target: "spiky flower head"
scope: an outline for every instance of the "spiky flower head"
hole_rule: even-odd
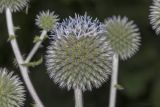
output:
[[[85,14],[84,16],[77,15],[76,14],[74,18],[70,17],[62,22],[57,27],[53,32],[53,36],[52,34],[51,39],[50,45],[48,48],[46,58],[46,63],[48,71],[50,76],[53,80],[56,83],[60,85],[60,87],[67,87],[68,90],[72,89],[78,88],[84,91],[88,89],[89,90],[90,90],[94,87],[98,88],[99,87],[108,79],[108,75],[111,73],[112,61],[112,57],[113,53],[107,41],[105,40],[106,38],[104,35],[105,29],[104,25],[100,23],[97,19],[94,20],[90,17]]]
[[[50,12],[49,10],[47,11],[43,11],[38,14],[36,18],[36,25],[42,29],[45,30],[49,31],[53,29],[57,24],[58,20],[59,22],[58,15],[55,15],[54,12]]]
[[[22,83],[18,77],[13,75],[13,72],[7,73],[9,72],[5,69],[0,68],[0,107],[19,107],[23,106],[23,103],[25,99],[24,90],[24,86],[23,88]]]
[[[0,0],[0,13],[1,13],[7,8],[9,8],[12,12],[16,12],[21,10],[28,5],[29,0]]]
[[[128,18],[126,17],[121,18],[120,16],[117,17],[115,16],[112,17],[107,19],[105,23],[106,24],[106,28],[107,32],[106,34],[108,42],[109,41],[114,52],[120,56],[120,58],[124,60],[130,57],[135,54],[135,53],[138,49],[140,44],[140,35],[139,30],[136,25],[135,25],[133,21],[128,21]]]
[[[152,6],[150,6],[150,16],[149,14],[150,24],[151,24],[153,29],[155,30],[157,35],[160,33],[160,0],[153,0]]]

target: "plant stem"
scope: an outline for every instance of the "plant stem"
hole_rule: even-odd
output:
[[[32,58],[35,54],[39,48],[45,37],[47,33],[47,31],[45,30],[43,30],[40,37],[41,41],[38,41],[34,46],[27,57],[25,61],[25,63],[29,63]]]
[[[82,93],[81,89],[77,88],[75,90],[74,88],[75,100],[75,107],[83,107],[83,99],[82,96],[83,98]]]
[[[37,94],[33,86],[28,74],[28,68],[24,66],[21,65],[25,62],[24,61],[22,55],[20,51],[17,43],[16,38],[15,38],[11,40],[10,39],[11,46],[13,50],[15,56],[17,60],[20,70],[21,74],[28,89],[28,90],[30,93],[33,99],[34,99],[37,106],[38,107],[44,107]],[[6,17],[7,23],[8,33],[10,37],[13,36],[15,36],[14,27],[13,25],[12,14],[9,8],[6,8]]]
[[[118,82],[118,70],[119,58],[117,54],[114,54],[113,59],[113,72],[111,78],[111,82],[110,95],[109,107],[116,107],[116,96],[117,90],[116,86]]]

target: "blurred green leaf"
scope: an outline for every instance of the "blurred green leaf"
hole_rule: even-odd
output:
[[[133,72],[125,71],[119,71],[121,72],[120,79],[120,83],[126,88],[123,91],[126,95],[127,96],[130,98],[136,98],[144,94],[147,87],[147,85],[150,81],[153,76],[154,72],[146,70],[145,71],[141,71],[137,72],[139,71],[134,72],[133,70]]]
[[[14,35],[10,35],[8,39],[7,38],[7,42],[8,42],[16,38],[16,36]]]
[[[114,87],[118,89],[119,90],[124,90],[124,87],[122,85],[118,84],[117,83]]]

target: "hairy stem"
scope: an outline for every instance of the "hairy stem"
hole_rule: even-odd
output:
[[[39,48],[45,37],[47,33],[46,29],[45,31],[44,29],[41,34],[40,39],[42,41],[38,41],[34,46],[27,57],[25,61],[25,63],[29,63],[32,58],[35,54]]]
[[[21,65],[25,62],[24,61],[22,55],[20,51],[17,43],[16,38],[15,38],[11,40],[10,39],[11,46],[13,50],[15,56],[17,60],[20,70],[21,74],[28,89],[33,99],[34,99],[37,106],[38,107],[44,107],[37,94],[33,86],[28,74],[28,68],[24,66]],[[9,8],[7,8],[5,12],[6,12],[6,17],[7,23],[8,33],[10,37],[13,36],[15,36],[14,27],[13,25],[12,14]]]
[[[111,78],[111,82],[110,95],[109,107],[116,107],[116,96],[117,90],[116,86],[118,82],[118,67],[119,59],[117,54],[114,54],[113,59],[113,72]]]
[[[83,98],[82,93],[81,89],[77,88],[75,90],[74,88],[75,100],[75,107],[83,107],[83,99],[82,96]]]

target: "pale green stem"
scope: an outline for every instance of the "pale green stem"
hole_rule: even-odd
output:
[[[11,46],[13,50],[15,56],[17,60],[20,70],[21,74],[28,89],[28,90],[30,93],[33,99],[34,99],[37,106],[38,107],[44,107],[35,90],[29,77],[28,72],[29,71],[27,67],[21,65],[25,62],[24,61],[22,55],[18,46],[16,38],[15,38],[11,40],[10,39]],[[15,36],[14,27],[13,25],[12,14],[9,8],[6,8],[6,17],[8,32],[9,36],[12,37],[10,36]]]
[[[111,81],[110,94],[109,107],[116,107],[116,98],[117,90],[116,86],[118,83],[118,72],[119,58],[117,54],[114,54],[113,59],[113,72],[111,77]]]
[[[43,30],[40,36],[40,41],[37,42],[32,49],[27,57],[25,61],[25,63],[29,63],[32,58],[38,50],[44,39],[47,34],[47,31],[45,30]]]
[[[75,107],[83,107],[83,99],[82,90],[78,88],[76,88],[75,90],[74,88],[75,100]]]

